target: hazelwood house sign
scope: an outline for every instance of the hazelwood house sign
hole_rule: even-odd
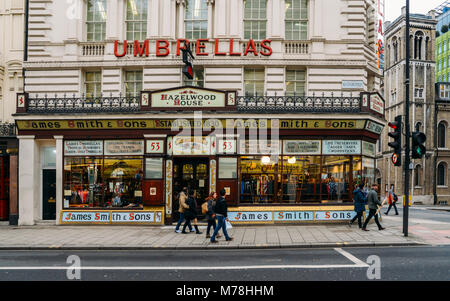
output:
[[[244,52],[236,51],[235,52],[234,39],[228,39],[228,51],[219,51],[219,49],[224,49],[221,44],[226,43],[224,40],[214,39],[214,50],[211,54],[215,56],[245,56],[253,54],[253,56],[270,56],[272,53],[272,49],[270,45],[271,41],[267,39],[260,42],[260,50],[258,50],[255,42],[251,38],[247,43]],[[144,56],[148,57],[150,53],[150,40],[145,40],[143,43],[136,40],[133,43],[133,54],[135,57],[140,56],[140,57]],[[158,57],[165,57],[170,54],[171,44],[169,40],[156,40],[155,55]],[[211,53],[206,52],[206,47],[205,43],[209,43],[211,39],[197,39],[195,43],[195,56],[207,56]],[[116,57],[123,57],[127,54],[128,44],[129,42],[125,40],[119,46],[119,42],[117,39],[114,44],[114,53]],[[185,39],[178,39],[176,42],[176,56],[180,56],[180,52],[184,47],[185,42],[189,43],[189,41]],[[192,51],[194,54],[194,49]]]

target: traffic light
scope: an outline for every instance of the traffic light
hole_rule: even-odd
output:
[[[423,144],[426,140],[426,136],[424,133],[420,132],[413,132],[412,135],[412,158],[415,159],[419,159],[423,157],[423,156],[426,152],[426,148]]]
[[[394,129],[394,132],[389,132],[388,136],[393,138],[395,140],[392,142],[388,143],[388,147],[389,146],[394,149],[394,153],[392,157],[392,161],[394,164],[394,166],[401,166],[401,162],[402,142],[402,116],[396,116],[394,122],[391,122],[387,125],[391,128]]]
[[[194,57],[192,53],[188,43],[185,43],[185,47],[182,49],[181,49],[183,53],[183,63],[185,64],[183,67],[182,71],[185,76],[190,80],[194,79],[193,78],[193,63]]]

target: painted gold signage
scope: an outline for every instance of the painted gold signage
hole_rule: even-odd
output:
[[[342,120],[338,119],[334,120],[330,119],[322,120],[296,119],[266,120],[251,119],[247,120],[239,119],[205,119],[201,120],[169,119],[123,119],[119,120],[18,120],[17,125],[19,130],[44,130],[48,131],[63,130],[87,130],[134,129],[172,129],[172,127],[181,129],[186,127],[197,128],[270,128],[274,125],[279,125],[279,129],[305,129],[328,130],[342,130],[363,129],[367,120]]]

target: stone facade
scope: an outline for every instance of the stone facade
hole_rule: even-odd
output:
[[[410,194],[414,202],[433,204],[434,200],[434,182],[435,166],[434,162],[436,154],[433,138],[435,133],[435,28],[437,21],[432,10],[428,15],[410,14],[410,47],[411,51],[410,62],[410,119],[411,133],[418,129],[427,136],[426,147],[428,153],[421,159],[412,159],[414,168],[411,173],[412,184]],[[405,75],[406,50],[405,37],[405,8],[402,15],[393,22],[387,24],[385,33],[386,43],[386,54],[384,86],[384,94],[386,102],[386,119],[394,122],[395,116],[402,115],[404,125]],[[404,194],[404,152],[402,158],[402,167],[395,167],[391,160],[393,149],[387,145],[392,139],[387,135],[392,129],[385,127],[378,146],[377,166],[378,170],[377,178],[380,184],[382,194],[386,193],[387,189],[394,185],[396,194],[400,196]],[[405,137],[403,136],[402,141],[404,150]]]

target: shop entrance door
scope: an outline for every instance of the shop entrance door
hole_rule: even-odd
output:
[[[56,220],[56,170],[43,170],[43,220]]]
[[[173,180],[174,194],[177,195],[184,187],[188,187],[189,190],[194,190],[197,202],[197,212],[200,217],[201,213],[201,205],[208,196],[209,194],[209,158],[174,158],[174,175]],[[174,204],[173,214],[178,216],[178,204]],[[176,220],[179,217],[175,217]]]

